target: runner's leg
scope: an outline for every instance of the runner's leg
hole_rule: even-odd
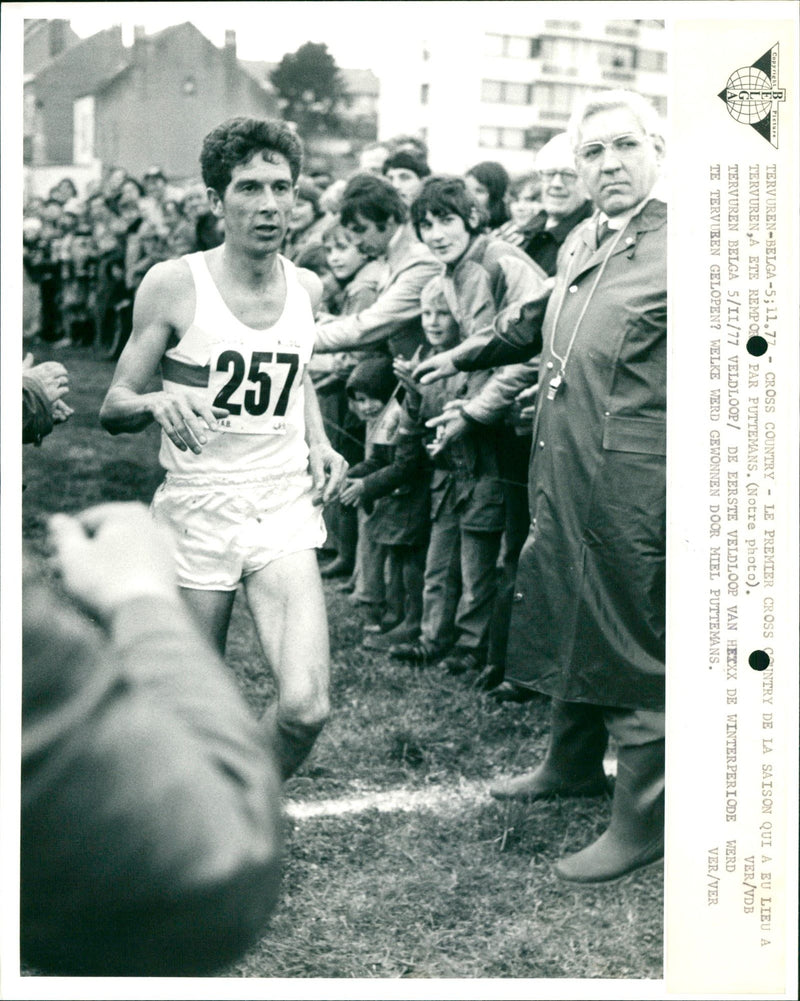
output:
[[[215,646],[221,656],[224,656],[226,639],[236,590],[229,591],[209,590],[181,587],[180,591],[196,620],[200,628]]]
[[[279,558],[244,579],[245,591],[264,653],[274,673],[278,690],[278,702],[268,710],[265,721],[284,779],[292,774],[309,753],[329,714],[329,642],[326,607],[316,556],[313,550],[305,550]]]

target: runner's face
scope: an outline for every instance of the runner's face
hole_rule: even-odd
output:
[[[628,108],[620,107],[594,113],[582,123],[576,157],[576,167],[595,204],[609,216],[618,215],[632,208],[647,197],[656,181],[663,152],[661,140],[645,134],[636,116]],[[606,144],[602,150],[598,144]]]
[[[208,189],[214,215],[224,220],[227,244],[240,245],[256,256],[277,252],[283,243],[295,198],[295,190],[288,161],[279,153],[272,151],[258,151],[247,161],[233,167],[230,181],[221,200],[213,189]]]

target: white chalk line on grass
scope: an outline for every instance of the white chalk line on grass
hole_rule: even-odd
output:
[[[412,790],[402,787],[341,798],[311,801],[300,801],[286,800],[285,805],[286,812],[293,820],[303,820],[360,813],[373,809],[379,812],[412,812],[425,810],[442,814],[457,812],[466,808],[497,801],[490,799],[489,788],[494,781],[462,781],[457,784]],[[604,765],[607,774],[616,774],[616,760],[605,760]]]
[[[463,782],[456,786],[445,786],[413,790],[402,787],[383,791],[374,791],[355,796],[315,801],[286,801],[286,812],[295,820],[311,819],[324,816],[336,816],[363,812],[374,809],[380,812],[411,812],[425,810],[441,813],[447,813],[462,809],[467,805],[473,806],[482,801],[489,801],[489,782]]]

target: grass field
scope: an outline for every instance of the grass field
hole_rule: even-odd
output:
[[[263,939],[223,977],[419,978],[661,978],[663,871],[658,866],[611,886],[573,890],[558,882],[549,869],[553,860],[588,843],[604,829],[611,804],[598,800],[560,801],[523,806],[498,804],[487,795],[490,779],[528,769],[543,754],[547,722],[546,700],[500,707],[462,679],[394,664],[383,654],[362,649],[359,615],[346,596],[326,583],[332,643],[332,717],[308,762],[286,786],[286,861],[281,902]],[[153,427],[140,435],[111,438],[99,426],[96,413],[113,371],[110,363],[97,361],[86,351],[68,349],[58,353],[71,372],[73,417],[36,448],[27,446],[24,455],[23,533],[36,548],[42,541],[47,514],[56,510],[74,511],[105,500],[149,500],[161,476],[156,459],[159,436]],[[237,599],[226,658],[253,710],[260,713],[273,692],[244,601]],[[35,360],[46,360],[47,353],[39,347]]]

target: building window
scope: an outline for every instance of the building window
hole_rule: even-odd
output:
[[[423,106],[429,104],[430,85],[427,83],[422,83],[420,89],[420,102]]]
[[[481,100],[485,103],[500,103],[507,104],[528,105],[532,103],[533,86],[531,84],[506,81],[483,80],[481,88]]]
[[[490,57],[502,57],[518,59],[524,59],[535,58],[538,53],[539,40],[526,36],[506,35],[487,33],[484,37],[484,55]]]
[[[504,90],[504,95],[505,103],[523,105],[532,103],[532,88],[530,84],[519,83],[515,82],[506,82]]]
[[[591,89],[585,86],[562,83],[542,82],[536,85],[536,96],[535,103],[538,110],[540,119],[552,121],[567,119],[576,103],[581,96]]]
[[[599,47],[598,54],[598,62],[601,67],[611,69],[633,69],[635,64],[635,52],[634,48],[626,46],[613,46],[604,44]]]
[[[606,34],[632,38],[638,37],[638,24],[634,21],[612,21],[607,24],[605,28]]]
[[[487,126],[479,128],[479,145],[484,148],[497,149],[526,149],[526,130],[520,128],[500,127],[491,127]]]
[[[650,50],[638,50],[636,54],[635,64],[638,69],[648,72],[666,72],[666,53]]]
[[[502,99],[502,82],[490,80],[483,80],[481,86],[481,101],[485,103],[501,103]]]

